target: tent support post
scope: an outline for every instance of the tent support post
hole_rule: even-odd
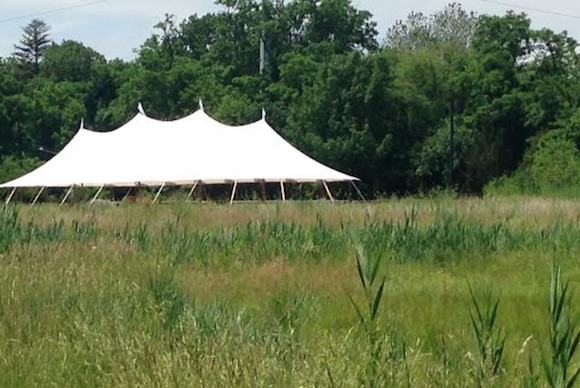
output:
[[[15,193],[17,188],[15,186],[11,191],[7,198],[5,202],[5,205],[8,205],[10,202]]]
[[[204,186],[203,181],[200,180],[199,183],[199,191],[200,193],[199,198],[199,202],[204,202],[206,194],[206,191]]]
[[[326,192],[330,201],[333,202],[334,202],[334,199],[330,191],[326,181],[322,180],[324,181],[321,181]]]
[[[261,182],[260,180],[261,193],[261,197],[262,201],[266,201],[266,187],[265,182],[263,179]]]
[[[129,196],[133,188],[131,186],[129,189],[123,197],[121,201],[121,202],[125,202],[125,201]]]
[[[285,202],[286,200],[286,195],[285,191],[284,182],[282,181],[280,181],[280,185],[282,201]]]
[[[40,196],[43,192],[45,188],[46,187],[41,187],[37,194],[34,198],[32,202],[31,201],[31,206],[34,206],[37,202]]]
[[[90,202],[91,205],[94,204],[94,203],[103,189],[104,187],[104,185],[100,186],[98,190]]]
[[[154,204],[156,203],[161,193],[165,186],[165,183],[163,183],[157,192],[155,197],[152,202]]]
[[[237,187],[238,182],[236,181],[234,181],[234,182],[230,199],[230,205],[232,205],[234,200]]]
[[[74,186],[71,186],[66,193],[59,206],[61,206],[65,203],[72,191]]]
[[[357,193],[364,203],[366,200],[362,193],[358,187],[355,183],[354,181],[351,181],[352,186],[354,187]]]
[[[189,200],[193,193],[199,182],[200,181],[196,181],[193,185],[186,198],[184,202],[187,202]]]

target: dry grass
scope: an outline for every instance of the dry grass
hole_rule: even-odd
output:
[[[179,218],[183,225],[195,228],[230,227],[251,222],[276,222],[281,221],[308,226],[316,225],[320,222],[333,227],[338,227],[342,224],[361,225],[368,221],[379,222],[402,222],[413,212],[417,213],[416,221],[420,225],[428,225],[435,219],[445,214],[461,217],[465,222],[476,222],[486,225],[502,222],[518,227],[526,226],[536,228],[552,225],[556,222],[566,223],[580,221],[580,202],[575,200],[526,197],[513,199],[499,198],[484,199],[480,198],[465,198],[453,199],[446,197],[432,200],[410,199],[393,200],[364,203],[331,203],[326,201],[308,202],[292,201],[284,202],[251,202],[235,203],[231,206],[212,203],[169,203],[152,205],[145,203],[132,204],[126,203],[119,206],[91,206],[87,204],[58,206],[49,204],[39,207],[21,206],[20,211],[23,219],[34,219],[35,223],[45,224],[59,218],[69,225],[73,220],[87,222],[92,220],[103,229],[121,228],[127,225],[132,226],[145,221],[152,230],[159,231],[170,221]]]

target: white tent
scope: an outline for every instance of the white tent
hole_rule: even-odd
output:
[[[111,132],[95,132],[81,127],[68,144],[50,160],[35,170],[21,177],[1,185],[0,188],[39,187],[95,187],[116,186],[121,187],[211,184],[234,183],[233,197],[237,183],[248,182],[280,182],[282,191],[284,182],[322,182],[330,195],[326,182],[345,181],[353,182],[358,179],[330,168],[305,155],[286,141],[267,124],[265,117],[254,123],[242,126],[229,126],[216,121],[201,109],[186,117],[172,121],[160,121],[148,117],[141,112],[123,126]]]

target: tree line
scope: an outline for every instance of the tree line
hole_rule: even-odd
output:
[[[307,154],[335,168],[362,178],[364,191],[371,195],[412,194],[447,188],[461,193],[478,194],[488,191],[545,194],[562,191],[576,192],[580,185],[580,83],[578,43],[564,32],[532,29],[526,14],[509,12],[501,16],[475,15],[454,2],[432,16],[414,12],[380,36],[370,13],[356,8],[350,0],[289,0],[285,1],[217,0],[223,11],[190,17],[181,21],[169,14],[136,51],[135,60],[106,60],[103,55],[77,41],[52,42],[48,24],[36,19],[26,26],[12,56],[0,59],[0,177],[5,180],[32,168],[43,156],[39,149],[60,150],[74,134],[82,117],[88,128],[104,131],[119,127],[135,114],[138,101],[143,103],[149,116],[171,120],[191,113],[201,98],[209,115],[230,124],[243,124],[260,118],[262,106],[268,113],[268,121],[281,135]]]

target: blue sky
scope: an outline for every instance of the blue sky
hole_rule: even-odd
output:
[[[51,35],[54,41],[59,42],[65,39],[77,40],[105,55],[108,59],[117,58],[128,60],[135,58],[134,49],[138,48],[152,33],[154,25],[163,19],[165,13],[175,14],[179,21],[194,13],[201,14],[222,9],[214,4],[213,0],[99,0],[52,0],[48,2],[44,0],[0,0],[0,29],[0,56],[5,57],[13,53],[13,45],[18,42],[21,35],[21,28],[31,20],[33,15],[44,20],[52,26]],[[559,32],[565,29],[575,39],[580,40],[580,2],[576,0],[467,0],[459,1],[464,9],[482,14],[503,14],[511,8],[519,12],[526,12],[532,20],[534,28],[549,28]],[[380,39],[384,38],[386,30],[398,20],[403,19],[412,11],[430,14],[442,9],[450,2],[443,0],[352,0],[356,8],[370,10],[379,26]],[[528,10],[523,8],[539,9],[547,12]],[[577,17],[567,17],[553,13],[572,15]],[[56,11],[57,9],[75,7],[65,10]]]

